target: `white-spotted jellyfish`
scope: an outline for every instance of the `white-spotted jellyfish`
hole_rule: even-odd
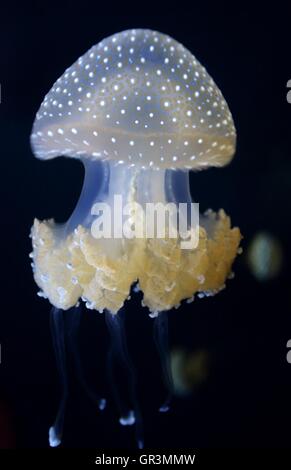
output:
[[[63,156],[80,159],[85,167],[85,178],[78,204],[66,224],[58,225],[52,220],[41,221],[35,220],[32,229],[34,278],[40,289],[39,295],[47,298],[52,305],[52,325],[54,344],[63,386],[63,393],[56,420],[49,433],[50,445],[55,446],[61,442],[68,387],[65,363],[65,348],[63,311],[72,308],[72,336],[78,325],[80,312],[77,306],[82,299],[87,308],[104,313],[113,343],[113,353],[127,363],[134,391],[134,380],[125,345],[121,311],[134,286],[143,293],[142,303],[153,317],[155,336],[160,352],[168,395],[161,411],[168,409],[172,387],[167,346],[167,311],[180,305],[183,300],[191,301],[197,293],[199,297],[216,294],[224,287],[237,253],[241,237],[239,228],[231,228],[230,219],[222,209],[217,213],[210,211],[200,216],[198,228],[198,244],[187,249],[181,247],[182,233],[175,237],[169,235],[169,221],[162,237],[146,235],[139,211],[132,210],[117,220],[113,214],[118,201],[122,210],[128,205],[145,208],[150,204],[170,204],[175,207],[183,203],[190,207],[189,171],[224,166],[232,159],[236,145],[236,133],[232,117],[227,104],[220,91],[205,69],[185,47],[166,35],[150,30],[136,29],[115,34],[94,46],[65,71],[46,96],[36,116],[31,136],[32,149],[36,157],[45,160]],[[138,447],[143,445],[141,418],[133,390],[131,410],[119,403],[120,424],[135,424]],[[100,203],[104,210],[102,223],[109,226],[100,238],[92,228],[101,221]],[[124,222],[127,227],[143,228],[138,236],[126,236],[124,231],[120,232]],[[105,407],[105,399],[96,398],[99,409]],[[76,354],[77,369],[83,383],[79,360]]]

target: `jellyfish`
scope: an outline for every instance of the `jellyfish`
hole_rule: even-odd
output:
[[[47,160],[60,156],[80,159],[85,167],[84,184],[76,207],[66,224],[56,224],[53,219],[43,221],[35,220],[31,231],[33,250],[31,255],[34,279],[40,290],[38,295],[48,299],[53,308],[51,316],[54,346],[62,385],[62,396],[56,420],[49,432],[50,446],[61,444],[68,387],[66,372],[66,337],[70,344],[75,344],[81,314],[80,303],[104,315],[112,342],[108,358],[110,363],[118,361],[128,372],[132,408],[128,409],[118,395],[118,383],[113,387],[120,416],[120,424],[135,425],[138,446],[143,447],[142,420],[136,395],[135,375],[126,345],[123,321],[127,302],[137,289],[143,294],[142,304],[153,319],[154,338],[160,355],[167,396],[159,411],[165,411],[169,408],[173,387],[168,350],[167,312],[185,301],[191,302],[195,297],[214,295],[224,288],[242,237],[238,228],[232,228],[230,219],[221,208],[217,213],[211,210],[199,215],[199,225],[186,222],[186,229],[173,238],[170,233],[170,221],[161,236],[145,233],[140,209],[152,204],[187,205],[186,216],[192,203],[189,184],[189,171],[223,166],[230,162],[235,152],[236,133],[231,113],[222,94],[205,69],[185,47],[167,35],[147,29],[135,29],[118,33],[101,41],[81,57],[59,78],[45,97],[34,121],[31,137],[32,150],[37,158]],[[75,367],[79,378],[91,398],[101,410],[106,401],[90,390],[83,377],[79,353],[74,345]],[[196,246],[181,247],[185,233],[190,234],[193,228],[197,236]],[[123,211],[128,203],[132,209],[120,218],[115,215],[118,203]],[[71,322],[67,336],[63,312],[70,309]],[[127,232],[119,230],[126,225]]]

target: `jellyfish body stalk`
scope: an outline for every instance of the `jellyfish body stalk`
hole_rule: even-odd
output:
[[[72,312],[70,312],[70,324],[68,328],[68,346],[74,362],[74,366],[77,378],[80,384],[88,397],[91,401],[99,410],[103,410],[106,405],[106,399],[101,397],[97,393],[93,392],[87,383],[84,377],[82,365],[78,345],[78,337],[80,326],[82,311],[81,305],[80,305],[72,309]]]
[[[162,405],[159,409],[160,412],[168,412],[173,395],[174,389],[173,382],[170,359],[169,349],[168,326],[168,312],[160,312],[154,319],[154,339],[160,358],[163,376],[164,383],[168,393],[166,399]]]
[[[136,440],[138,448],[142,449],[144,446],[143,430],[142,419],[137,399],[136,386],[136,377],[135,370],[129,355],[127,345],[122,315],[122,310],[115,315],[105,310],[105,318],[111,340],[111,345],[108,356],[108,372],[111,383],[116,404],[119,410],[120,415],[119,424],[126,426],[131,425],[135,425]],[[133,405],[133,409],[130,409],[126,406],[118,392],[117,385],[114,379],[114,370],[113,370],[115,363],[123,366],[127,373],[129,381],[130,397]]]
[[[51,327],[54,351],[61,385],[61,398],[56,418],[53,426],[50,427],[49,432],[49,443],[51,447],[56,447],[60,445],[62,440],[64,421],[65,412],[68,395],[68,379],[65,341],[64,318],[64,312],[60,309],[53,307],[51,310]]]
[[[189,183],[189,172],[185,170],[164,170],[133,168],[106,162],[94,161],[83,159],[85,170],[85,176],[82,191],[77,206],[68,221],[63,227],[63,234],[64,238],[80,225],[90,230],[94,237],[94,222],[100,217],[101,211],[105,222],[110,222],[110,233],[102,232],[104,236],[98,240],[106,255],[113,257],[120,255],[124,245],[124,228],[130,214],[124,208],[129,204],[137,204],[145,211],[147,203],[157,204],[182,203],[187,204],[187,221],[191,223],[190,212],[191,199]],[[105,211],[105,203],[109,211]],[[100,202],[100,209],[96,208]],[[122,214],[120,218],[118,211]]]

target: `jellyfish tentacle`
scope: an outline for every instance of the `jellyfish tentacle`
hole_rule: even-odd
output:
[[[101,410],[105,409],[106,403],[106,399],[103,398],[96,393],[93,392],[88,385],[84,377],[80,355],[78,347],[78,334],[80,325],[82,309],[80,304],[79,306],[72,309],[72,312],[70,312],[70,326],[68,330],[68,344],[74,363],[74,365],[78,380],[87,395],[92,402],[96,406]]]
[[[122,402],[116,390],[116,387],[113,386],[115,399],[121,413],[120,424],[125,425],[131,425],[135,424],[136,440],[139,449],[142,449],[144,445],[142,419],[136,395],[136,380],[134,367],[128,353],[122,315],[122,311],[120,311],[116,314],[113,314],[108,311],[105,311],[105,318],[111,338],[111,348],[109,352],[109,374],[113,380],[113,364],[114,360],[119,361],[124,366],[127,371],[129,379],[131,399],[133,406],[133,410],[126,410],[126,408]]]
[[[107,375],[109,384],[110,384],[113,397],[116,406],[118,410],[119,415],[121,416],[125,416],[130,413],[123,403],[118,392],[115,379],[114,376],[114,356],[113,351],[111,346],[110,348],[107,355]]]
[[[63,431],[65,410],[68,396],[68,379],[66,361],[65,335],[64,324],[64,314],[63,310],[53,307],[51,310],[51,326],[53,345],[61,386],[61,398],[58,410],[54,424],[49,428],[49,443],[51,447],[58,447],[61,443]]]
[[[121,398],[116,382],[115,378],[114,369],[116,362],[124,362],[123,353],[123,347],[122,340],[120,337],[120,331],[116,323],[116,319],[114,317],[112,313],[105,311],[105,317],[106,323],[110,334],[111,342],[107,357],[107,370],[109,382],[111,385],[113,395],[120,417],[120,424],[125,425],[135,424],[133,422],[134,417],[131,412]],[[132,419],[126,419],[126,417],[130,418],[131,416]]]
[[[167,390],[167,395],[166,399],[163,404],[159,409],[160,412],[165,412],[169,410],[170,403],[172,399],[174,386],[173,385],[173,381],[170,360],[169,348],[168,331],[168,316],[167,312],[160,312],[154,319],[154,339],[160,358],[162,368],[163,376],[164,383]]]

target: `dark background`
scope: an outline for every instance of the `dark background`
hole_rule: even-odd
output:
[[[12,9],[1,7],[0,32],[0,80],[2,88],[2,101],[0,107],[1,159],[1,301],[0,332],[2,360],[0,367],[0,446],[21,448],[48,447],[47,430],[54,420],[59,398],[59,384],[50,335],[48,302],[37,297],[28,255],[31,250],[29,233],[34,217],[41,219],[52,217],[59,221],[66,221],[75,205],[82,185],[83,169],[79,162],[61,158],[43,163],[34,158],[30,149],[29,138],[35,114],[44,96],[63,71],[92,46],[108,35],[132,27],[151,28],[169,34],[189,48],[203,64],[221,89],[233,114],[238,134],[237,156],[227,168],[210,170],[191,175],[191,186],[194,200],[200,202],[202,209],[223,207],[244,235],[243,246],[246,253],[250,241],[258,232],[266,231],[276,237],[283,251],[283,263],[279,274],[272,280],[260,283],[250,272],[244,254],[236,260],[234,268],[236,275],[223,292],[213,298],[197,300],[169,314],[171,348],[178,347],[194,352],[201,349],[208,351],[210,360],[207,380],[186,398],[176,398],[169,414],[159,414],[157,410],[164,394],[159,363],[152,339],[152,323],[137,298],[127,305],[126,323],[130,352],[137,370],[140,402],[144,420],[146,446],[151,447],[177,448],[182,447],[290,447],[291,398],[291,366],[286,359],[286,344],[291,335],[290,211],[291,165],[291,105],[286,102],[287,80],[291,78],[289,9],[277,3],[257,10],[233,3],[233,11],[226,7],[205,5],[203,12],[200,2],[192,2],[192,10],[177,4],[159,12],[148,4],[139,4],[140,11],[118,14],[113,4],[111,12],[101,12],[99,2],[92,2],[90,6],[63,2],[55,8],[32,4]],[[107,408],[101,415],[96,411],[71,376],[71,394],[66,415],[63,446],[68,447],[134,447],[133,429],[120,427],[115,407],[109,395]],[[85,373],[92,387],[107,392],[105,365],[108,335],[101,315],[84,309],[80,338]]]

